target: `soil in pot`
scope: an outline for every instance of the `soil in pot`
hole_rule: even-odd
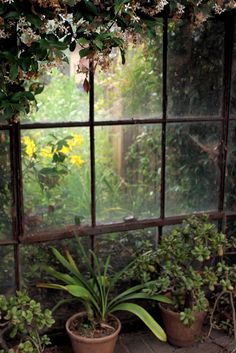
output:
[[[71,341],[74,353],[113,353],[119,332],[120,332],[121,326],[120,321],[116,317],[111,315],[107,323],[100,325],[95,325],[95,327],[91,328],[86,317],[86,313],[82,312],[74,315],[70,318],[68,320],[66,324],[66,329]]]
[[[163,305],[159,305],[162,315],[163,321],[168,342],[176,346],[181,347],[185,347],[190,346],[198,339],[201,334],[203,322],[207,312],[199,312],[195,313],[195,320],[193,324],[189,327],[183,324],[180,318],[180,313],[172,311],[169,307]]]

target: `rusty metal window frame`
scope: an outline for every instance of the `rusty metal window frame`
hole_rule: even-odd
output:
[[[7,125],[1,125],[0,130],[8,130],[10,137],[10,149],[11,171],[12,193],[12,215],[13,235],[12,239],[0,240],[0,246],[9,245],[14,246],[16,288],[20,286],[20,263],[19,248],[20,244],[32,244],[42,242],[64,239],[73,237],[75,230],[82,236],[89,236],[91,239],[91,247],[94,248],[95,237],[99,235],[115,232],[120,232],[155,227],[158,231],[158,239],[162,236],[163,227],[167,225],[174,225],[182,222],[187,215],[178,215],[171,217],[166,217],[165,212],[166,146],[167,124],[172,123],[215,122],[221,122],[220,178],[218,197],[218,210],[211,212],[207,212],[212,220],[218,220],[219,227],[221,230],[225,221],[235,219],[236,212],[224,212],[225,175],[226,171],[227,150],[229,123],[230,97],[234,33],[234,15],[230,14],[223,18],[225,30],[224,37],[223,90],[222,107],[221,116],[212,117],[170,118],[167,117],[167,105],[168,99],[167,84],[168,30],[168,17],[163,17],[163,73],[162,94],[163,98],[162,107],[162,118],[144,119],[136,119],[112,121],[95,121],[94,116],[94,75],[91,63],[90,78],[89,115],[89,120],[85,122],[35,123],[20,123],[18,122]],[[90,138],[90,158],[91,180],[91,226],[76,226],[72,225],[62,229],[46,231],[28,236],[24,235],[24,215],[23,192],[21,157],[21,131],[24,130],[58,128],[59,129],[66,127],[88,127]],[[161,143],[161,178],[160,201],[160,217],[149,219],[136,220],[134,221],[97,225],[96,220],[96,185],[95,181],[96,177],[95,158],[95,127],[100,126],[129,125],[135,125],[137,124],[158,124],[162,126]],[[233,116],[230,120],[236,120]]]

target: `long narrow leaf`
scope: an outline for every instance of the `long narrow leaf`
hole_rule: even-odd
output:
[[[57,260],[68,270],[76,276],[78,276],[78,275],[77,271],[75,271],[73,266],[71,265],[69,261],[67,261],[65,257],[55,248],[52,248],[53,253]]]
[[[112,300],[111,299],[111,304],[122,298],[128,296],[126,295],[130,295],[132,293],[138,292],[145,288],[146,286],[147,288],[147,283],[143,283],[145,284],[140,284],[132,287],[123,292],[118,295]],[[155,281],[151,281],[149,282],[148,283],[148,284],[155,283]]]
[[[66,291],[66,290],[65,286],[57,284],[47,283],[38,283],[36,286],[39,288],[44,288],[55,289],[62,290]]]
[[[56,248],[52,248],[52,249],[54,255],[61,264],[73,274],[74,274],[85,288],[90,291],[91,289],[87,280],[83,276],[80,272],[78,274],[78,270],[74,269],[74,266],[70,264],[70,262],[66,260],[66,259]]]
[[[165,302],[163,303],[171,304],[173,303],[171,299],[163,295],[149,295],[145,293],[140,292],[138,293],[133,293],[124,297],[119,298],[121,299],[114,298],[113,302],[110,304],[112,304],[111,307],[109,302],[109,309],[125,301],[126,302],[129,300],[134,300],[141,299],[148,300],[152,300],[160,302]]]
[[[97,299],[93,297],[93,295],[83,287],[74,285],[68,285],[67,284],[66,289],[69,293],[75,297],[83,299],[88,302],[90,301],[94,306],[99,313],[101,311],[98,304],[96,300]]]
[[[132,313],[141,319],[145,324],[153,333],[157,338],[164,342],[167,340],[166,335],[164,331],[161,327],[153,318],[147,311],[140,306],[136,304],[130,303],[124,303],[118,305],[112,309],[112,312],[119,311],[127,311]]]
[[[45,266],[44,268],[46,272],[55,278],[56,278],[67,284],[75,284],[77,280],[78,282],[79,280],[67,274],[62,273],[55,270],[51,267],[49,266]]]
[[[65,254],[69,263],[70,263],[71,267],[75,269],[73,270],[78,273],[77,274],[79,277],[81,274],[79,269],[74,260],[72,256],[68,250],[65,250]]]

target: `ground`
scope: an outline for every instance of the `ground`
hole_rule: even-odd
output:
[[[214,332],[211,339],[207,339],[203,342],[199,342],[190,347],[184,348],[180,348],[174,347],[166,343],[163,343],[157,340],[154,335],[148,332],[139,332],[137,333],[120,334],[117,345],[114,353],[236,353],[236,342],[235,342],[224,334],[220,332]],[[55,353],[70,353],[72,352],[68,346],[59,350],[55,350]]]

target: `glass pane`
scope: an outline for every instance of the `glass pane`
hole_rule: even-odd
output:
[[[156,30],[156,38],[151,40],[145,38],[138,44],[134,47],[130,45],[126,55],[126,62],[123,66],[119,50],[113,52],[113,60],[108,71],[97,71],[95,77],[96,81],[95,90],[95,120],[110,120],[137,119],[160,118],[162,110],[162,30],[161,26]]]
[[[236,188],[236,122],[232,121],[229,126],[228,144],[227,151],[227,161],[226,170],[225,191],[225,206],[226,210],[236,211],[236,196],[235,192]]]
[[[0,196],[1,200],[0,209],[0,240],[6,238],[12,238],[12,231],[11,210],[12,200],[11,187],[11,183],[10,160],[10,150],[9,133],[6,131],[0,131]]]
[[[36,96],[38,109],[34,109],[26,116],[22,117],[22,122],[30,123],[35,122],[57,122],[80,121],[89,121],[89,98],[88,93],[86,93],[83,87],[83,83],[85,78],[85,74],[78,74],[76,71],[78,67],[78,61],[79,55],[77,51],[73,53],[71,53],[70,61],[70,65],[64,69],[55,68],[48,72],[43,78],[45,86],[44,91]]]
[[[204,115],[205,116],[219,116],[220,114],[222,92],[223,76],[223,51],[224,27],[223,23],[219,22],[208,21],[203,25],[193,30],[190,21],[170,21],[169,28],[168,63],[168,113],[169,117],[191,117]]]
[[[219,168],[218,163],[220,140],[220,125],[209,123],[186,123],[184,124],[169,124],[167,128],[166,175],[166,211],[167,215],[183,214],[198,211],[218,210],[218,203]]]
[[[234,38],[233,55],[232,73],[231,80],[231,103],[230,110],[231,116],[232,118],[236,118],[236,89],[235,91],[236,85],[236,28],[235,26]]]
[[[32,296],[43,303],[44,307],[53,308],[61,299],[71,298],[70,295],[63,291],[35,287],[38,283],[47,282],[62,284],[60,281],[55,279],[45,271],[45,265],[51,266],[58,271],[66,273],[65,269],[56,259],[52,252],[52,247],[54,247],[62,253],[64,256],[66,248],[73,256],[83,273],[85,270],[84,266],[80,266],[81,264],[77,243],[74,239],[67,240],[49,242],[40,244],[28,245],[21,245],[20,248],[21,268],[22,282],[22,286],[27,289],[27,292]],[[77,301],[61,305],[54,313],[54,317],[56,320],[56,327],[64,327],[66,319],[78,310],[80,303]],[[82,243],[86,250],[89,248],[90,241],[89,237],[81,238]]]
[[[0,294],[8,294],[12,293],[13,294],[15,290],[15,279],[14,258],[14,252],[13,247],[9,246],[0,246],[0,260],[1,258],[0,265]]]
[[[143,254],[144,252],[154,248],[158,238],[158,230],[155,228],[148,228],[139,230],[116,233],[109,234],[96,237],[96,252],[99,257],[105,262],[108,256],[111,255],[111,269],[113,273],[121,270],[131,262],[134,258],[136,254]]]
[[[23,167],[24,196],[25,206],[25,231],[26,233],[66,226],[70,224],[90,223],[90,179],[89,132],[87,128],[76,129],[70,128],[53,130],[51,129],[42,130],[24,131],[22,139]]]
[[[97,203],[97,217],[100,222],[124,221],[123,220],[154,217],[159,217],[159,209],[161,148],[160,144],[161,136],[161,126],[158,125],[154,126],[119,126],[96,128],[96,181]]]
[[[45,265],[49,265],[56,268],[59,272],[60,271],[66,272],[65,268],[59,263],[55,257],[52,252],[52,246],[59,250],[64,255],[67,248],[76,260],[80,259],[77,242],[74,238],[72,239],[67,239],[59,241],[54,241],[36,244],[28,245],[20,245],[20,253],[22,272],[22,285],[29,290],[38,291],[35,287],[37,283],[44,281],[45,282],[51,278],[52,278],[45,270]],[[90,237],[80,237],[81,241],[87,252],[90,247]]]

